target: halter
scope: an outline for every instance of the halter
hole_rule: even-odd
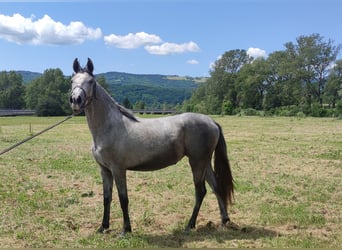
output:
[[[84,88],[78,85],[74,87],[71,91],[71,95],[76,88],[82,89],[81,90],[83,93],[85,97],[85,101],[83,105],[79,107],[82,109],[82,110],[86,108],[92,101],[93,99],[97,99],[96,96],[96,87],[97,83],[98,82],[94,81],[93,90],[93,95],[89,96],[87,94]]]

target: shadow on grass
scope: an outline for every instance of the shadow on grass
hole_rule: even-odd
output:
[[[210,221],[207,225],[200,227],[193,231],[188,234],[181,230],[175,230],[172,234],[154,235],[140,235],[150,246],[161,247],[182,247],[185,243],[192,242],[199,242],[207,240],[214,240],[218,243],[224,243],[225,241],[236,240],[255,240],[261,238],[271,238],[279,236],[278,232],[261,227],[253,226],[236,227],[232,228],[230,227],[226,228],[214,226]]]
[[[257,226],[243,226],[231,225],[227,227],[218,226],[210,221],[205,225],[199,226],[194,230],[187,234],[181,226],[170,233],[148,233],[135,232],[127,234],[124,236],[114,233],[119,231],[119,228],[107,230],[105,235],[94,233],[85,238],[80,239],[79,242],[82,246],[88,246],[86,247],[94,246],[98,248],[104,247],[135,248],[142,248],[146,247],[153,248],[174,248],[185,247],[188,243],[196,245],[196,243],[207,243],[209,246],[230,245],[230,241],[241,241],[245,240],[254,241],[258,239],[268,239],[280,236],[279,232]]]

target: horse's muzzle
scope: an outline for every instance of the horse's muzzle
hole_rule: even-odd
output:
[[[84,110],[86,101],[86,97],[85,92],[82,88],[76,87],[78,88],[74,88],[69,98],[70,105],[73,112],[76,115],[80,113]]]

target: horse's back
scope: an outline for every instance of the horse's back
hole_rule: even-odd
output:
[[[206,115],[195,113],[184,113],[182,114],[165,117],[149,119],[139,119],[139,123],[135,123],[136,129],[139,128],[139,133],[144,135],[145,141],[141,144],[145,144],[155,145],[144,155],[155,155],[149,159],[158,159],[154,162],[166,163],[164,164],[158,164],[159,166],[164,165],[174,164],[185,155],[194,159],[194,158],[203,159],[203,157],[211,158],[213,152],[217,144],[219,136],[219,128],[213,119]],[[163,160],[157,158],[162,155],[164,156]]]

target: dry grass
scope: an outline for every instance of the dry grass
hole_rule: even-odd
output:
[[[242,117],[213,117],[216,121],[222,125],[228,145],[229,156],[236,184],[236,196],[235,205],[229,208],[230,216],[234,223],[239,225],[238,230],[221,227],[217,203],[213,194],[208,192],[199,214],[197,228],[188,235],[184,234],[183,230],[191,213],[194,202],[194,192],[191,173],[185,158],[175,166],[155,172],[129,172],[128,179],[131,218],[134,232],[122,238],[118,237],[122,224],[121,210],[115,192],[113,196],[111,219],[111,232],[101,235],[94,233],[102,219],[102,188],[100,175],[90,152],[91,138],[84,117],[77,117],[0,157],[0,247],[225,247],[339,247],[342,243],[342,188],[341,184],[342,170],[342,121],[334,119],[314,119]],[[0,119],[0,150],[29,135],[29,122],[35,133],[62,118],[11,117]]]

